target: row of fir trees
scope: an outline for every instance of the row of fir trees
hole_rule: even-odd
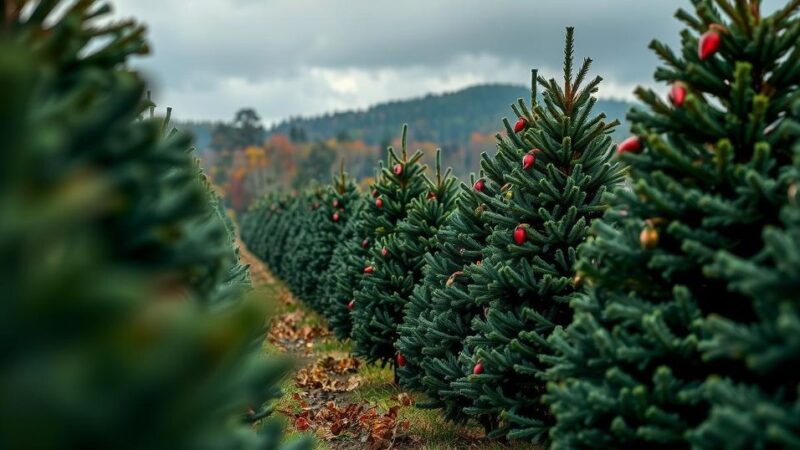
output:
[[[693,0],[693,11],[679,10],[676,17],[686,24],[678,52],[655,40],[650,46],[663,62],[654,77],[669,86],[667,96],[642,88],[635,92],[642,103],[628,114],[634,136],[616,145],[609,136],[617,125],[593,110],[600,78],[589,78],[590,59],[573,66],[573,29],[567,28],[564,70],[560,81],[533,74],[532,99],[512,105],[516,121],[503,120],[494,155],[482,154],[479,172],[461,184],[438,164],[428,177],[419,152],[409,156],[404,133],[400,150],[390,149],[368,193],[361,193],[342,170],[330,186],[318,186],[296,195],[269,195],[253,206],[241,225],[244,239],[303,300],[327,317],[338,338],[351,339],[354,353],[371,362],[393,365],[398,383],[425,394],[424,407],[439,409],[448,421],[481,423],[493,438],[526,440],[553,448],[703,449],[800,448],[800,197],[800,134],[800,2],[794,0],[766,15],[757,0]]]
[[[0,448],[75,449],[98,448],[137,449],[254,449],[265,450],[309,448],[305,441],[282,445],[280,428],[267,419],[287,363],[263,358],[259,352],[265,313],[260,303],[247,298],[248,274],[235,249],[232,224],[200,171],[187,135],[169,128],[169,119],[154,118],[141,76],[126,68],[131,57],[148,53],[143,27],[132,21],[109,22],[109,5],[91,0],[74,1],[0,1],[0,293],[0,348]],[[255,421],[264,425],[253,431]]]

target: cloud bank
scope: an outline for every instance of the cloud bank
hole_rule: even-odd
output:
[[[657,61],[646,47],[654,37],[675,46],[681,24],[671,16],[678,7],[690,7],[689,1],[597,0],[405,0],[118,0],[115,4],[117,17],[134,17],[148,24],[155,54],[136,64],[153,81],[158,102],[174,106],[178,117],[194,119],[229,119],[242,105],[256,108],[267,124],[291,116],[366,107],[377,102],[452,90],[483,82],[528,83],[530,68],[538,68],[548,77],[560,75],[565,26],[576,26],[576,58],[592,57],[594,73],[604,77],[601,97],[630,98],[634,85],[649,84]]]

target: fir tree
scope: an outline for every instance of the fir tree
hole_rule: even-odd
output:
[[[486,176],[472,180],[472,187],[462,186],[462,191],[456,203],[457,207],[445,226],[438,232],[436,252],[426,255],[424,283],[415,290],[414,295],[422,297],[420,301],[430,304],[430,312],[426,315],[421,313],[415,328],[422,337],[424,343],[421,350],[422,384],[421,389],[427,396],[426,403],[418,403],[419,407],[443,409],[444,418],[459,423],[465,423],[469,417],[463,410],[472,404],[472,398],[466,397],[451,387],[451,383],[463,377],[463,367],[457,358],[463,349],[464,340],[472,334],[471,321],[483,312],[484,307],[475,302],[468,292],[468,286],[472,281],[465,268],[473,264],[482,264],[483,254],[490,229],[482,217],[488,206],[483,201],[482,194],[490,198],[500,193],[503,182],[502,176],[518,161],[508,161],[509,166],[498,172],[496,180]],[[485,423],[486,428],[491,428],[491,424]]]
[[[299,287],[293,292],[307,304],[320,312],[324,312],[325,306],[321,278],[330,264],[333,253],[349,221],[354,218],[360,207],[360,195],[355,181],[346,174],[342,163],[339,174],[333,178],[333,183],[323,192],[321,206],[312,212],[304,226],[303,248],[296,248],[290,252],[289,271],[297,274]]]
[[[622,168],[614,161],[610,135],[617,122],[604,123],[605,114],[591,114],[596,101],[592,95],[601,81],[600,76],[586,83],[591,60],[585,59],[575,76],[573,72],[573,29],[567,28],[563,86],[539,76],[538,82],[544,87],[542,104],[533,104],[534,122],[518,137],[511,133],[511,141],[499,149],[515,148],[520,162],[506,178],[509,184],[506,194],[490,199],[490,210],[481,216],[493,226],[482,264],[469,266],[467,270],[474,281],[469,288],[478,303],[487,307],[485,316],[474,320],[475,335],[467,339],[467,348],[462,358],[465,377],[453,385],[476,402],[466,411],[476,416],[502,419],[500,426],[491,435],[544,442],[553,419],[542,399],[546,383],[541,377],[545,368],[538,359],[553,352],[546,340],[556,326],[568,324],[571,316],[568,299],[575,289],[573,281],[577,246],[585,240],[590,220],[601,215],[605,208],[601,198],[606,190],[623,180]]]
[[[290,256],[298,247],[297,237],[303,234],[303,224],[306,218],[321,206],[320,194],[314,187],[300,192],[292,192],[287,201],[285,209],[281,211],[274,225],[273,234],[262,234],[261,239],[274,242],[267,255],[268,264],[274,274],[285,280],[290,280],[290,284],[294,284],[293,274],[289,272],[288,262]]]
[[[294,296],[313,308],[318,307],[312,298],[305,296],[308,288],[305,283],[308,279],[307,268],[304,264],[308,262],[307,258],[313,251],[315,240],[331,222],[330,215],[322,216],[327,213],[328,202],[327,193],[325,188],[314,183],[303,190],[296,200],[297,204],[292,217],[288,218],[286,225],[290,231],[290,237],[281,251],[282,257],[276,272],[287,284]]]
[[[294,197],[277,193],[273,193],[266,196],[261,202],[257,203],[253,211],[247,214],[244,219],[246,223],[252,220],[254,224],[252,233],[244,234],[244,229],[242,236],[248,246],[264,263],[273,268],[280,260],[283,242],[276,238],[279,229],[282,225],[292,203]]]
[[[168,120],[138,120],[145,110],[143,80],[123,67],[132,55],[147,53],[142,28],[130,21],[101,25],[110,8],[90,0],[79,2],[4,2],[0,12],[0,83],[6,92],[0,99],[0,131],[3,135],[0,169],[0,328],[4,334],[0,378],[0,448],[140,448],[163,449],[242,448],[275,449],[281,433],[270,425],[257,434],[244,423],[254,403],[274,394],[286,365],[265,360],[252,351],[254,339],[262,333],[263,310],[254,302],[240,302],[244,274],[231,243],[230,231],[200,174],[189,150],[190,139],[182,133],[163,134]]]
[[[752,323],[743,324],[722,316],[711,317],[706,324],[707,337],[699,344],[707,359],[731,359],[746,362],[748,369],[746,376],[725,379],[713,377],[707,381],[705,388],[711,407],[707,419],[689,435],[692,447],[711,449],[796,448],[800,445],[800,400],[797,389],[798,381],[797,367],[800,362],[797,340],[800,315],[797,299],[800,292],[800,209],[798,205],[797,184],[794,180],[788,191],[789,203],[782,209],[780,225],[767,227],[763,234],[764,247],[755,258],[744,258],[724,250],[717,254],[709,272],[728,281],[730,290],[751,301],[756,315]],[[800,102],[795,102],[795,136],[800,137],[800,129],[796,122],[800,108]],[[791,179],[800,181],[800,164],[796,163]],[[795,143],[794,155],[800,155],[800,147]]]
[[[457,356],[462,349],[463,339],[470,335],[470,322],[481,311],[470,298],[465,288],[466,282],[463,271],[464,267],[473,263],[480,263],[488,230],[480,219],[483,210],[478,196],[464,185],[456,201],[456,209],[437,234],[435,248],[425,256],[423,281],[415,287],[401,330],[401,344],[413,336],[415,349],[399,348],[404,355],[409,355],[420,368],[419,379],[414,387],[426,393],[429,399],[426,403],[417,405],[428,408],[443,408],[446,419],[463,422],[467,416],[463,414],[464,404],[470,404],[469,399],[451,395],[450,383],[463,375]],[[481,191],[488,192],[491,188],[485,186],[486,180],[476,181],[473,176],[473,183],[481,183]]]
[[[482,314],[486,306],[475,301],[468,291],[468,287],[473,281],[467,267],[473,264],[482,264],[487,239],[491,231],[491,224],[482,217],[487,212],[492,198],[506,193],[510,185],[506,183],[506,177],[519,163],[520,156],[517,151],[518,140],[514,139],[512,128],[507,122],[503,123],[513,139],[505,140],[500,134],[496,135],[499,151],[492,157],[482,153],[483,176],[477,179],[473,178],[471,187],[462,185],[462,191],[456,202],[457,207],[437,236],[437,251],[426,256],[426,268],[424,283],[420,295],[430,296],[430,312],[428,317],[421,316],[416,329],[425,334],[425,344],[422,349],[423,390],[427,395],[427,402],[417,404],[425,408],[441,408],[446,419],[463,424],[471,417],[464,410],[473,404],[473,398],[462,394],[461,390],[452,388],[452,383],[464,377],[464,368],[458,357],[464,349],[464,340],[473,334],[471,324],[474,318]],[[520,119],[515,126],[521,130],[533,122],[533,116],[522,98],[511,108]],[[492,417],[480,416],[476,419],[487,429],[494,429]],[[536,70],[532,74],[531,103],[535,103]]]
[[[611,200],[613,208],[594,228],[596,237],[581,249],[579,268],[589,287],[585,295],[575,300],[575,321],[562,333],[555,333],[552,342],[560,351],[551,361],[549,401],[559,424],[551,431],[555,448],[793,448],[798,446],[797,395],[797,347],[783,347],[796,310],[797,290],[782,290],[797,281],[796,268],[783,265],[796,255],[796,242],[790,242],[792,212],[786,209],[782,225],[780,211],[787,204],[794,171],[790,171],[798,125],[791,106],[798,101],[800,22],[796,17],[800,3],[792,2],[767,16],[761,13],[759,2],[694,1],[695,14],[680,9],[676,16],[690,27],[682,33],[680,54],[655,40],[650,47],[665,61],[654,77],[671,85],[668,104],[651,90],[640,88],[636,94],[650,109],[635,108],[629,115],[636,136],[620,144],[619,150],[632,167],[632,189],[616,191]],[[756,288],[766,274],[791,277],[761,286],[775,288],[775,292]]]
[[[354,353],[365,358],[369,362],[387,362],[394,359],[395,351],[396,330],[402,318],[402,308],[405,302],[396,291],[410,291],[413,287],[413,278],[408,274],[409,266],[404,264],[401,243],[396,240],[397,224],[406,218],[413,200],[427,196],[431,188],[431,183],[424,174],[426,167],[419,162],[424,153],[419,150],[409,157],[406,146],[407,129],[404,125],[400,156],[390,146],[387,161],[388,167],[382,167],[379,179],[372,187],[375,199],[365,210],[361,218],[361,233],[371,244],[366,264],[361,267],[350,267],[349,270],[360,271],[361,275],[358,285],[350,288],[356,288],[352,313],[353,324],[352,337],[355,346]]]
[[[357,198],[356,209],[352,218],[348,222],[339,238],[339,244],[335,247],[329,264],[321,280],[321,288],[324,305],[323,314],[327,320],[329,327],[338,339],[348,339],[351,333],[352,325],[351,311],[354,306],[354,290],[363,275],[363,270],[366,264],[367,251],[370,245],[370,239],[364,233],[362,217],[367,208],[368,203],[374,198],[362,195]]]
[[[420,322],[428,319],[431,306],[430,289],[423,281],[424,256],[437,247],[436,234],[448,219],[455,206],[458,191],[455,178],[449,169],[443,174],[441,168],[441,152],[437,150],[436,159],[435,182],[431,183],[429,194],[412,201],[407,218],[398,224],[397,234],[385,238],[381,252],[382,259],[379,265],[395,263],[397,267],[391,269],[390,283],[380,285],[381,302],[376,317],[390,316],[393,322],[384,322],[383,326],[395,325],[394,331],[383,333],[390,340],[395,340],[398,355],[404,363],[397,371],[401,383],[407,387],[418,390],[422,388],[422,349],[426,342],[426,330],[420,327]],[[382,267],[378,267],[378,275],[384,272]],[[405,276],[394,278],[404,271]]]

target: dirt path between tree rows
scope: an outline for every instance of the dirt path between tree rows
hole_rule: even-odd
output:
[[[243,244],[239,243],[243,262],[249,265],[254,289],[268,301],[274,302],[277,313],[270,321],[265,347],[266,353],[288,356],[296,361],[296,369],[284,385],[284,396],[278,403],[276,411],[287,418],[289,430],[296,433],[313,432],[317,439],[316,449],[348,450],[363,449],[375,450],[396,449],[472,449],[479,450],[536,448],[528,446],[508,446],[486,440],[480,429],[447,424],[433,411],[414,407],[417,398],[392,383],[393,375],[391,369],[368,366],[350,354],[349,345],[336,340],[329,331],[321,317],[294,299],[291,294]]]

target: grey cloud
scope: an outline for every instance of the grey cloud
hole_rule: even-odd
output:
[[[462,78],[480,81],[526,81],[524,70],[516,77],[509,74],[510,69],[533,67],[561,67],[564,26],[576,26],[577,57],[590,56],[595,60],[594,71],[604,76],[612,85],[624,87],[649,82],[657,61],[646,46],[653,37],[676,45],[680,25],[672,16],[677,7],[691,7],[690,2],[677,0],[409,0],[403,1],[365,0],[117,0],[119,16],[134,16],[149,24],[155,55],[138,64],[157,81],[162,96],[192,117],[227,118],[243,102],[257,108],[267,118],[273,119],[299,113],[316,114],[332,107],[360,106],[410,93],[399,83],[419,90],[408,95],[420,95],[436,87],[459,88],[458,74],[445,73],[448,69],[465,71]],[[386,76],[386,86],[373,85],[368,92],[343,95],[321,71],[335,71],[340,78],[355,70],[361,78],[389,71],[421,77],[426,83]],[[490,67],[467,67],[462,62],[470,58],[494,64]],[[779,4],[780,0],[769,0],[766,4]]]

